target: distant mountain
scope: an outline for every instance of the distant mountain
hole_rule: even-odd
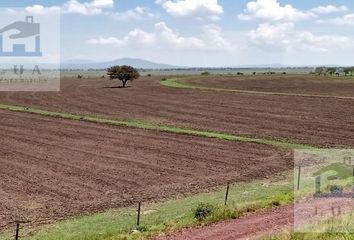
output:
[[[64,61],[60,64],[64,65],[63,64],[65,65],[78,64],[90,64],[95,63],[95,61],[86,59],[71,59],[69,60]]]
[[[114,61],[102,62],[95,62],[88,60],[71,60],[62,62],[61,67],[61,69],[104,69],[112,66],[119,65],[129,65],[139,69],[167,69],[180,68],[182,67],[165,64],[162,64],[149,61],[140,59],[128,58],[121,58],[123,59],[112,60]]]

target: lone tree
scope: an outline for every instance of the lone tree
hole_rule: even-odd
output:
[[[140,75],[138,71],[134,68],[130,66],[122,65],[124,66],[114,66],[107,69],[107,74],[110,78],[110,80],[120,79],[118,80],[122,81],[123,87],[124,88],[125,87],[127,82],[130,81],[132,81],[140,77]]]

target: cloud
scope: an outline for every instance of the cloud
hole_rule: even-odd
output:
[[[310,18],[314,16],[313,13],[305,12],[299,10],[295,8],[289,4],[282,6],[280,4],[277,0],[258,0],[254,1],[248,2],[247,6],[243,14],[239,14],[238,16],[240,20],[255,20],[278,21],[285,21],[294,22],[296,21]]]
[[[98,15],[103,13],[103,9],[112,8],[114,4],[114,0],[94,0],[90,2],[84,2],[82,3],[77,0],[69,0],[68,2],[64,4],[62,8],[62,12],[68,14],[72,14],[93,15]]]
[[[234,50],[234,48],[230,42],[223,37],[222,30],[219,26],[215,25],[208,25],[203,27],[204,31],[203,38],[204,42],[208,45],[209,50],[226,50],[230,51]]]
[[[159,16],[159,15],[152,13],[148,8],[137,6],[139,7],[134,8],[134,9],[123,12],[112,13],[111,16],[116,20],[123,21],[136,20],[149,19],[158,18]]]
[[[108,45],[118,47],[126,47],[143,48],[156,49],[179,50],[231,50],[231,44],[222,37],[221,29],[216,26],[212,25],[204,27],[204,34],[200,37],[185,37],[169,28],[165,22],[160,22],[155,24],[154,31],[152,32],[147,32],[140,29],[136,29],[128,33],[125,37],[121,38],[110,37],[108,38],[100,37],[88,40],[88,44],[99,45]]]
[[[315,8],[311,9],[311,13],[312,12],[316,14],[328,14],[335,13],[344,12],[348,11],[348,7],[343,5],[344,6],[337,6],[339,7],[332,5],[328,5],[326,6],[319,6]]]
[[[152,13],[149,9],[144,7],[138,6],[133,9],[122,12],[117,12],[109,11],[114,5],[114,0],[94,0],[86,2],[82,2],[77,0],[70,0],[61,6],[57,6],[45,7],[41,5],[37,5],[29,6],[25,8],[26,12],[30,14],[38,14],[42,15],[60,11],[63,14],[68,14],[93,15],[102,15],[111,16],[113,19],[121,21],[138,20],[153,18],[158,18],[159,15]]]
[[[25,8],[25,10],[28,14],[41,15],[45,15],[49,14],[56,13],[60,12],[60,7],[55,6],[51,7],[45,7],[41,5],[32,5],[34,6],[29,6]]]
[[[269,23],[263,23],[258,26],[258,28],[249,32],[248,35],[250,42],[255,46],[263,48],[269,51],[278,51],[287,50],[291,47],[290,44],[289,36],[293,30],[294,24],[292,23],[277,23],[273,24]]]
[[[100,8],[112,8],[114,5],[114,0],[94,0],[90,3],[87,3],[85,4],[91,7]]]
[[[248,37],[251,44],[255,46],[263,49],[267,51],[300,51],[327,52],[331,50],[343,49],[350,48],[354,48],[354,40],[348,37],[336,35],[316,35],[310,32],[306,31],[299,31],[295,30],[294,23],[263,23],[255,30],[253,30],[248,33]]]
[[[327,52],[331,50],[345,49],[352,48],[354,47],[354,40],[348,37],[336,35],[314,35],[313,33],[309,32],[301,32],[303,33],[299,33],[297,37],[293,40],[294,49],[315,51],[320,52]]]
[[[114,4],[114,0],[94,0],[87,2],[83,2],[76,0],[69,0],[69,1],[65,3],[61,6],[56,6],[44,7],[46,6],[36,4],[36,5],[26,7],[24,10],[30,14],[40,14],[38,15],[50,14],[53,12],[57,12],[61,11],[62,14],[71,14],[92,15],[96,15],[105,14],[105,9],[108,9],[113,8]]]
[[[341,17],[334,18],[321,20],[318,20],[317,23],[333,24],[340,25],[354,25],[354,13],[349,13],[351,14],[347,14]]]
[[[218,0],[174,0],[176,1],[168,0],[169,1],[161,0],[156,0],[155,2],[162,5],[166,12],[176,17],[192,17],[202,19],[219,20],[221,15],[223,14],[223,8],[219,3],[218,5]]]

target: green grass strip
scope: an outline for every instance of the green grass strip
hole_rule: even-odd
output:
[[[182,78],[181,77],[177,78],[172,78],[159,81],[161,85],[168,87],[181,88],[190,89],[205,90],[209,91],[230,92],[243,93],[250,94],[267,95],[288,96],[309,97],[326,98],[347,99],[354,100],[354,97],[344,96],[319,95],[313,94],[303,94],[291,93],[271,92],[259,91],[245,90],[233,89],[217,88],[198,86],[188,84],[186,80],[191,79],[187,77]]]
[[[286,149],[311,149],[316,147],[308,145],[291,142],[283,140],[273,140],[243,136],[236,135],[218,132],[198,130],[181,127],[174,126],[162,125],[144,121],[132,120],[120,120],[112,119],[105,117],[95,116],[91,116],[69,113],[58,112],[40,109],[36,108],[19,106],[3,104],[0,104],[0,109],[4,110],[8,110],[14,112],[18,112],[35,114],[48,117],[52,117],[80,121],[84,121],[88,122],[121,126],[140,129],[159,131],[163,132],[204,137],[230,141],[244,142],[255,143],[274,146]]]

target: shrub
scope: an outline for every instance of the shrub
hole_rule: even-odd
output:
[[[215,207],[212,205],[211,204],[199,203],[197,207],[194,211],[194,217],[199,221],[203,220],[207,217],[211,215],[215,210]]]
[[[208,218],[208,222],[212,223],[219,222],[224,220],[233,219],[238,219],[241,215],[241,214],[237,209],[233,209],[229,207],[223,207],[214,211],[214,213]]]
[[[202,76],[206,76],[210,75],[210,72],[202,72],[201,74]]]
[[[84,76],[79,74],[77,77],[78,79],[82,79],[83,77]]]
[[[237,72],[237,75],[245,75],[241,72]]]
[[[342,193],[343,191],[343,187],[336,185],[331,185],[329,188],[330,192],[334,194]]]
[[[273,200],[272,202],[272,206],[278,207],[281,206],[281,202],[278,200]]]
[[[167,79],[166,78],[162,78],[161,81],[166,81]]]
[[[153,75],[151,74],[147,74],[147,77],[151,77]]]

